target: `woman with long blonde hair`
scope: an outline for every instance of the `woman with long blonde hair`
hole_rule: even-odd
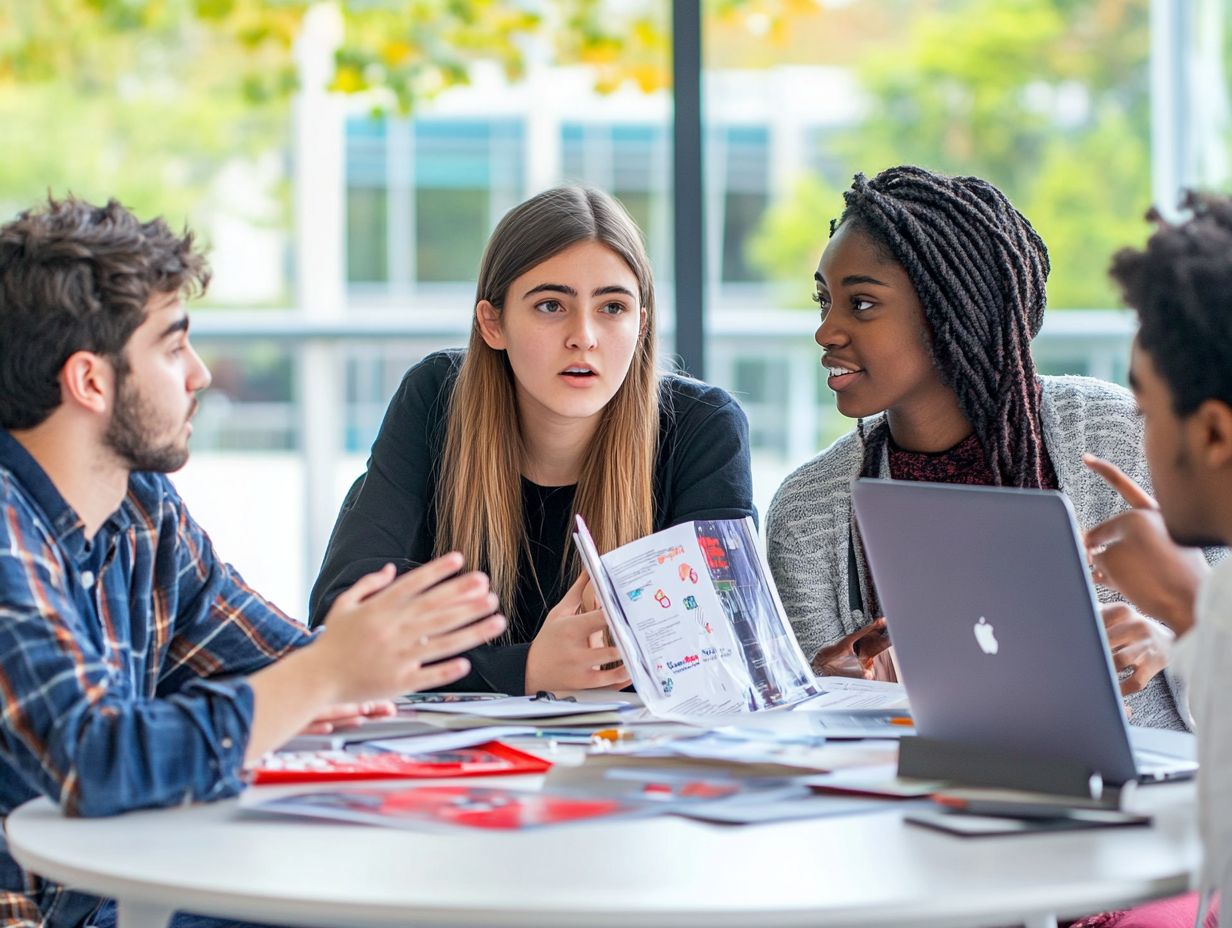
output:
[[[601,551],[682,521],[753,515],[746,418],[725,391],[685,378],[657,372],[654,295],[651,268],[637,227],[614,198],[590,188],[560,187],[540,193],[510,211],[495,228],[482,259],[468,347],[431,354],[408,371],[386,414],[366,469],[346,497],[311,598],[311,622],[319,624],[336,595],[361,576],[390,561],[402,572],[452,549],[462,552],[469,566],[486,571],[510,625],[503,641],[471,652],[472,673],[455,688],[513,693],[625,686],[630,682],[614,648],[591,646],[605,622],[600,611],[583,601],[584,578],[569,540],[574,513],[583,515]]]

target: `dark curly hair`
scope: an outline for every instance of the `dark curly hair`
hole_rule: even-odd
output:
[[[1174,411],[1183,418],[1196,410],[1203,401],[1214,398],[1232,406],[1232,198],[1190,192],[1185,195],[1182,206],[1190,213],[1185,221],[1171,225],[1153,208],[1146,217],[1159,225],[1143,249],[1124,248],[1113,257],[1109,273],[1121,288],[1126,303],[1136,310],[1139,321],[1138,342],[1170,389]]]
[[[201,293],[208,287],[210,271],[189,230],[177,236],[161,217],[144,223],[113,199],[101,208],[71,196],[60,201],[50,197],[45,206],[23,212],[0,230],[0,427],[23,430],[41,424],[61,403],[58,375],[72,353],[85,349],[110,358],[121,378],[127,370],[123,347],[144,320],[148,303],[155,294],[177,292]]]
[[[1046,246],[1029,222],[994,185],[975,177],[947,177],[912,165],[885,169],[870,180],[858,173],[844,196],[847,208],[831,226],[831,236],[840,227],[853,227],[866,234],[883,253],[905,269],[919,297],[930,334],[931,357],[944,382],[954,390],[999,485],[1038,488],[1044,484],[1047,467],[1039,416],[1039,390],[1029,344],[1042,326],[1050,264]],[[871,430],[860,426],[864,441],[862,476],[878,476],[889,428],[883,420]]]

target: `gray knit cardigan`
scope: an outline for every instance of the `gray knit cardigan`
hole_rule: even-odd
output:
[[[854,430],[791,474],[777,492],[769,508],[766,525],[768,558],[781,599],[804,653],[809,657],[871,621],[859,610],[852,609],[848,598],[851,527],[851,484],[861,469],[864,445]],[[1081,455],[1088,451],[1112,462],[1149,492],[1150,481],[1142,450],[1143,427],[1131,394],[1119,386],[1089,377],[1042,377],[1041,418],[1044,442],[1062,490],[1069,497],[1083,532],[1128,507],[1116,492],[1083,465]],[[1190,728],[1180,682],[1167,670],[1128,700],[1134,723],[1154,727]],[[854,552],[862,590],[869,588],[862,552]],[[1100,588],[1100,601],[1111,602],[1121,597]],[[882,459],[880,476],[888,476],[888,455]]]

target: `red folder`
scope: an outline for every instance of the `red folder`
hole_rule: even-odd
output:
[[[496,741],[491,741],[476,746],[416,755],[373,751],[357,752],[341,750],[279,753],[268,755],[249,771],[249,782],[260,785],[381,779],[461,777],[545,773],[551,766],[550,762]]]

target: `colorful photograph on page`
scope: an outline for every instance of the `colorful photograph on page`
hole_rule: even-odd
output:
[[[587,792],[595,792],[658,805],[674,805],[732,799],[739,796],[764,795],[781,792],[788,788],[800,789],[786,779],[736,776],[699,768],[684,767],[675,769],[632,767],[612,767],[599,771],[589,782]]]
[[[751,684],[750,709],[764,709],[793,704],[817,694],[814,678],[786,621],[769,573],[765,568],[750,521],[745,520],[707,520],[694,522],[697,540],[736,644]]]
[[[794,705],[818,694],[812,671],[795,640],[774,587],[751,520],[703,520],[672,526],[599,556],[580,516],[575,541],[598,591],[635,686],[648,709],[659,717],[688,719],[738,715]]]
[[[356,788],[307,793],[285,797],[249,806],[255,811],[404,828],[426,827],[471,828],[498,831],[510,831],[635,814],[643,811],[643,807],[617,798],[576,796],[541,792],[533,793],[496,788],[443,785],[402,789]]]

